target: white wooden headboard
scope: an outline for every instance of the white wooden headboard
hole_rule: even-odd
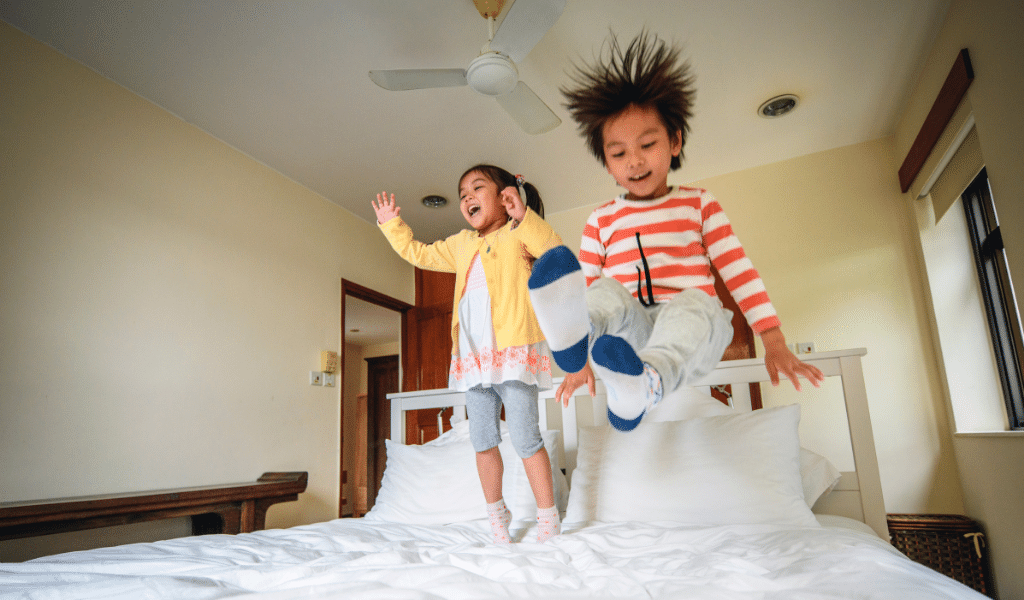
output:
[[[889,537],[873,435],[861,362],[867,349],[853,349],[800,355],[800,359],[819,368],[825,376],[841,378],[855,471],[842,473],[842,479],[833,491],[815,506],[815,512],[850,517],[864,522],[884,539]],[[597,395],[591,399],[585,388],[581,388],[567,407],[561,407],[561,425],[565,454],[563,467],[569,475],[575,466],[579,426],[608,426],[604,385],[598,380]],[[695,383],[695,388],[732,384],[734,409],[751,410],[747,383],[770,381],[763,359],[722,361],[711,374]],[[442,389],[387,394],[391,404],[391,434],[394,441],[405,443],[405,411],[436,408],[455,407],[464,414],[465,400],[463,392]],[[540,392],[540,426],[542,430],[550,429],[547,408],[559,383],[556,379],[554,389]],[[590,410],[577,410],[583,404],[589,405]]]

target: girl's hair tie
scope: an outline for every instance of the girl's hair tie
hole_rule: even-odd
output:
[[[516,174],[515,177],[520,197],[525,204],[527,202],[527,198],[525,188],[524,190],[525,178],[520,174]]]

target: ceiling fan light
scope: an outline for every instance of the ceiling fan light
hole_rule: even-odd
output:
[[[514,89],[518,81],[518,73],[514,64],[508,57],[496,52],[489,52],[479,56],[471,62],[466,71],[467,84],[475,91],[483,95],[495,97],[509,93]]]
[[[780,117],[792,111],[797,105],[799,99],[796,95],[790,94],[786,94],[771,98],[762,104],[757,111],[759,115],[766,118],[773,118]]]

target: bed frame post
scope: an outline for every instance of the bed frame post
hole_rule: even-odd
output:
[[[860,355],[840,357],[839,361],[853,454],[865,523],[874,529],[877,534],[884,539],[889,539],[888,525],[885,516],[885,511],[877,460]]]
[[[405,427],[405,409],[400,406],[398,407],[392,406],[391,413],[390,439],[394,442],[405,443],[406,436]],[[392,397],[391,402],[393,406],[396,403],[401,404],[403,400]]]

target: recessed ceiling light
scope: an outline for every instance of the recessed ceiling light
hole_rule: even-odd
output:
[[[421,201],[423,205],[432,208],[439,208],[443,207],[448,203],[447,199],[441,196],[437,195],[429,195],[424,197]]]
[[[758,110],[759,115],[766,118],[773,118],[782,116],[792,111],[797,105],[799,99],[796,95],[790,94],[786,94],[769,99],[760,106]]]

